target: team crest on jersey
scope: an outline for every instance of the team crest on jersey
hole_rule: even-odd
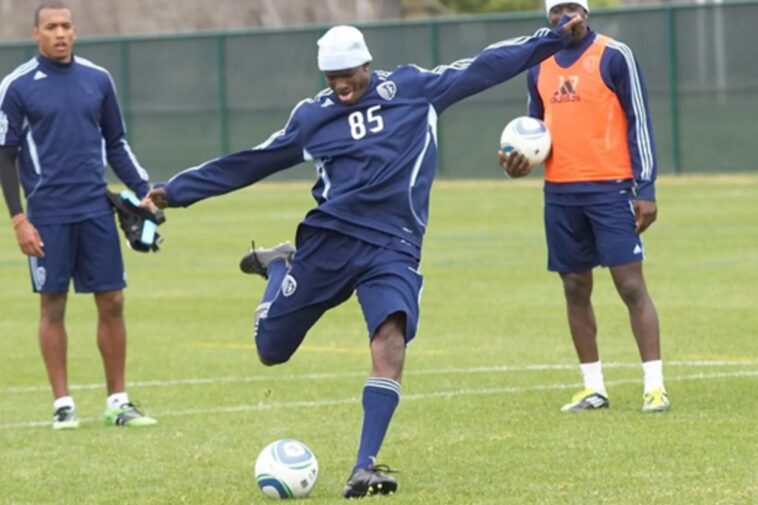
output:
[[[377,87],[377,91],[381,98],[388,101],[392,100],[396,95],[397,91],[397,87],[395,83],[391,81],[385,81]]]
[[[593,55],[584,59],[583,64],[585,71],[592,73],[597,71],[599,66],[599,58]]]
[[[39,287],[41,288],[45,284],[46,280],[46,270],[44,267],[40,266],[36,268],[36,279]]]
[[[288,297],[295,293],[297,286],[297,282],[295,278],[291,275],[287,274],[282,282],[281,289],[283,296]]]

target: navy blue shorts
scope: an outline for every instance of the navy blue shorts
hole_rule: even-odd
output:
[[[635,231],[635,217],[631,201],[620,201],[582,206],[565,205],[546,203],[544,217],[548,251],[548,270],[563,273],[571,273],[587,271],[599,265],[607,267],[619,266],[644,260],[643,244],[640,236]]]
[[[44,246],[45,257],[29,257],[29,261],[32,284],[34,292],[55,293],[68,292],[70,280],[74,279],[75,291],[79,293],[102,292],[123,289],[126,285],[118,234],[113,215],[109,214],[74,223],[43,225],[37,226]]]
[[[301,226],[297,249],[291,267],[269,309],[267,316],[259,321],[256,339],[259,354],[273,361],[284,362],[294,353],[303,340],[307,332],[326,311],[344,302],[355,292],[362,309],[369,338],[373,336],[380,325],[393,313],[404,313],[406,321],[405,334],[406,343],[414,338],[418,324],[420,296],[423,286],[423,278],[418,269],[419,262],[409,255],[387,249],[329,230]]]

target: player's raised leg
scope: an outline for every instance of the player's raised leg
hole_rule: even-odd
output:
[[[278,364],[283,362],[280,357],[281,353],[276,353],[277,357],[269,356],[268,346],[263,344],[264,341],[277,340],[281,342],[282,338],[259,338],[259,324],[261,320],[267,318],[272,303],[281,290],[283,282],[291,267],[293,256],[296,250],[294,246],[287,241],[268,248],[256,247],[253,240],[251,249],[242,258],[239,265],[242,272],[248,274],[256,274],[267,280],[266,286],[260,302],[254,313],[254,329],[253,338],[256,344],[260,361],[267,366]],[[275,327],[269,333],[277,333],[281,329],[274,322]],[[298,332],[300,341],[306,335],[304,331]],[[294,331],[294,327],[291,331],[287,331],[290,338]]]
[[[295,252],[295,247],[287,241],[268,248],[255,247],[255,241],[252,241],[251,249],[242,258],[239,265],[242,272],[248,274],[256,274],[268,279],[269,277],[268,269],[271,264],[280,260],[284,262],[288,267]]]
[[[252,241],[251,249],[242,258],[239,265],[242,273],[259,275],[268,281],[260,303],[254,313],[254,339],[257,334],[259,320],[266,317],[272,301],[276,296],[291,265],[291,261],[296,249],[293,245],[288,242],[281,243],[269,248],[256,248],[255,241]]]
[[[361,256],[359,251],[349,255],[341,254],[347,248],[354,247],[355,240],[331,231],[301,226],[298,232],[298,248],[296,254],[291,244],[280,244],[271,248],[254,248],[253,253],[263,266],[268,280],[261,302],[255,311],[255,343],[259,358],[264,365],[271,366],[286,363],[296,351],[310,329],[326,311],[350,298],[355,286],[355,270],[351,264],[353,258]]]

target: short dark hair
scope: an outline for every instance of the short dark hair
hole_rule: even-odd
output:
[[[39,25],[40,12],[45,9],[64,9],[71,10],[64,2],[60,1],[44,1],[39,4],[34,13],[34,25],[32,26],[38,27]]]

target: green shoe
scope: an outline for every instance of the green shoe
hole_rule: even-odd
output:
[[[110,426],[143,427],[157,425],[157,420],[147,416],[138,410],[138,409],[133,403],[126,403],[117,408],[111,408],[106,410],[104,416],[105,425]]]
[[[74,408],[65,406],[58,409],[54,412],[52,426],[53,430],[70,430],[79,428],[79,421],[76,415]]]

